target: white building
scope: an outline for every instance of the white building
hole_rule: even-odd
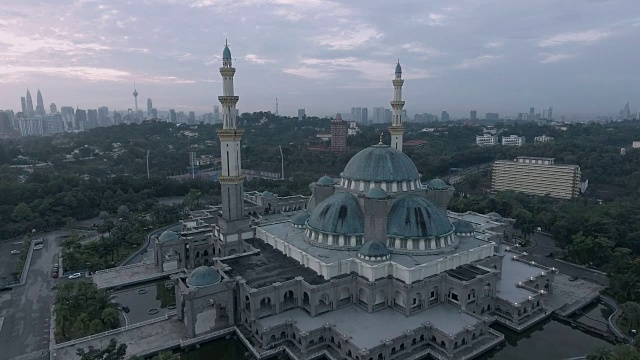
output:
[[[633,141],[632,144],[632,148],[640,148],[640,141]]]
[[[502,145],[507,146],[522,146],[525,142],[525,137],[520,137],[516,135],[511,135],[507,136],[503,136],[502,139]]]
[[[538,136],[534,138],[534,142],[537,143],[542,143],[551,141],[555,138],[549,136],[543,135],[542,136]]]
[[[361,131],[358,126],[356,121],[351,121],[348,130],[348,135],[355,135]]]
[[[480,146],[489,146],[498,144],[498,136],[489,134],[484,134],[482,135],[477,135],[476,138],[476,144]]]

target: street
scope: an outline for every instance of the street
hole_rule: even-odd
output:
[[[48,359],[51,308],[56,293],[52,288],[55,283],[55,279],[51,278],[51,272],[55,255],[60,251],[58,236],[67,232],[63,231],[56,231],[36,236],[44,239],[44,248],[40,250],[34,250],[28,274],[24,285],[15,287],[12,291],[0,292],[0,360],[17,359],[36,359],[41,360]]]

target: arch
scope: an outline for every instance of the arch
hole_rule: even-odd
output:
[[[231,256],[237,254],[237,250],[233,249],[231,249],[230,251],[229,249],[228,256]]]
[[[347,352],[347,356],[350,357],[352,357],[352,351],[349,349]]]
[[[282,331],[280,334],[280,339],[284,339],[287,338],[287,335],[285,331]]]
[[[444,348],[445,349],[447,348],[446,345],[445,341],[443,339],[440,343],[440,347]]]
[[[472,340],[475,340],[477,336],[476,333],[473,333],[472,336]]]
[[[398,307],[405,308],[405,303],[404,296],[400,291],[396,291],[394,298],[394,305]]]
[[[439,290],[438,286],[434,286],[430,294],[429,301],[429,305],[432,305],[438,302],[439,298]]]
[[[347,286],[345,286],[340,289],[338,300],[338,306],[346,305],[347,304],[351,303],[351,289]]]
[[[260,302],[259,312],[259,316],[271,315],[273,307],[272,305],[272,301],[270,297],[264,297]]]
[[[405,350],[405,346],[404,343],[401,343],[400,346],[399,351],[401,351]]]
[[[455,303],[459,303],[460,302],[458,293],[457,292],[455,288],[451,287],[448,292],[447,297],[448,301]]]
[[[358,302],[366,306],[368,303],[366,295],[366,291],[364,288],[360,288],[358,291]]]
[[[384,290],[382,289],[381,289],[376,292],[376,295],[374,304],[377,305],[386,305],[386,294]]]
[[[246,296],[245,297],[245,307],[246,311],[247,311],[251,312],[251,308],[250,299],[248,295]]]
[[[468,299],[471,300],[475,300],[476,296],[476,294],[475,289],[471,289],[468,295]]]
[[[383,355],[382,354],[378,354],[377,359],[379,360],[383,360]]]
[[[455,344],[454,345],[453,348],[456,349],[460,346],[459,345],[457,341],[453,343]]]
[[[311,308],[310,307],[310,298],[309,294],[305,291],[303,293],[303,309],[307,311],[308,312],[310,312]]]
[[[392,347],[391,352],[391,354],[396,354],[397,350],[396,347]]]
[[[467,342],[466,338],[463,338],[461,342],[461,345],[464,346],[468,343]]]
[[[422,295],[420,292],[416,292],[413,298],[411,307],[414,308],[421,308],[422,306]]]
[[[430,339],[432,342],[437,344],[437,342],[438,344],[437,339],[435,335],[432,335],[431,339]]]
[[[417,339],[415,338],[413,338],[411,344],[412,345],[416,345],[417,343]]]
[[[534,289],[539,290],[540,288],[539,284],[537,282],[534,287]]]
[[[283,297],[282,308],[282,310],[286,310],[295,307],[296,303],[295,296],[294,292],[291,290],[287,290],[289,291],[286,291]]]
[[[491,311],[491,306],[489,303],[487,306],[487,311]]]
[[[536,303],[536,307],[539,307],[540,306],[540,302],[539,299]]]
[[[547,279],[545,285],[544,284],[544,289],[546,292],[550,292],[550,283],[549,279]]]
[[[202,256],[204,257],[208,257],[209,255],[208,250],[204,250]]]
[[[318,339],[318,343],[322,343],[326,341],[325,340],[324,336],[320,336]]]
[[[317,308],[318,313],[325,312],[331,310],[332,305],[330,304],[332,303],[327,293],[323,293],[318,299]]]
[[[196,251],[195,256],[195,258],[199,258],[200,256],[200,251]]]
[[[275,342],[276,340],[276,336],[272,334],[269,339],[270,339],[270,342]]]

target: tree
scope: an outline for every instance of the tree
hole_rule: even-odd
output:
[[[82,360],[125,360],[127,345],[125,344],[118,344],[116,340],[112,338],[107,346],[103,349],[96,349],[90,345],[87,351],[82,348],[78,349],[76,353],[80,358]]]
[[[128,216],[130,212],[128,207],[124,205],[123,205],[118,208],[117,212],[120,217],[124,217]]]
[[[629,301],[621,305],[621,308],[623,312],[623,316],[628,320],[632,329],[634,325],[640,325],[640,304],[635,302]]]
[[[168,351],[162,351],[153,357],[152,360],[173,360],[176,358],[174,354]]]
[[[599,347],[589,353],[586,358],[588,360],[614,360],[613,352],[611,349],[604,347]]]
[[[14,209],[11,216],[14,221],[19,222],[26,222],[31,220],[34,216],[33,212],[31,210],[28,206],[28,205],[23,202],[17,205]]]

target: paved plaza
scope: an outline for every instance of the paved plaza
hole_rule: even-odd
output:
[[[96,286],[100,289],[118,287],[166,277],[172,274],[184,271],[179,269],[160,273],[153,263],[148,263],[148,262],[119,267],[97,272],[92,275],[92,279]]]

